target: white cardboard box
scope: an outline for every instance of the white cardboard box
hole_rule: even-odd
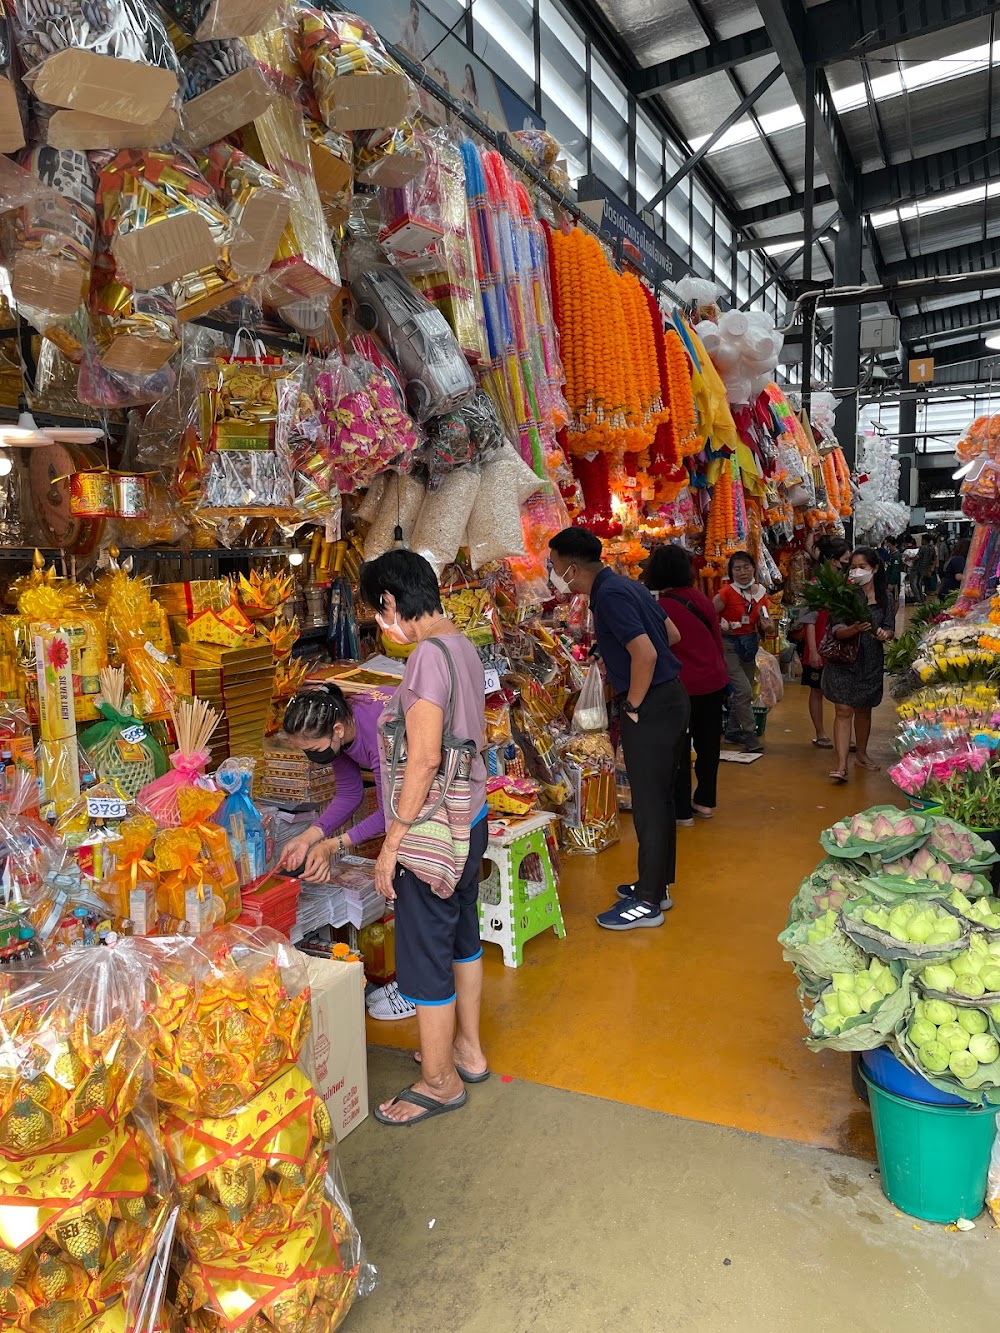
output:
[[[319,1089],[331,1116],[339,1142],[369,1115],[363,964],[338,962],[304,955],[310,975],[313,1027],[313,1047]]]

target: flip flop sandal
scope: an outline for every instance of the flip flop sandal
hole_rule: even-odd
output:
[[[463,1082],[467,1084],[479,1084],[483,1083],[489,1079],[491,1072],[488,1068],[484,1071],[478,1074],[474,1074],[456,1065],[456,1071]],[[420,1052],[414,1052],[414,1060],[419,1066],[422,1062]]]
[[[828,738],[823,738],[819,739],[814,739],[810,742],[814,747],[826,750],[833,748],[833,742]]]
[[[836,771],[832,771],[829,776],[832,780],[839,784],[843,784],[847,782],[848,778],[846,773]]]
[[[396,1127],[408,1127],[445,1113],[459,1109],[466,1104],[468,1097],[464,1089],[459,1098],[445,1103],[440,1102],[414,1091],[413,1086],[407,1086],[392,1099],[392,1104],[407,1103],[421,1108],[423,1113],[404,1121],[398,1121],[384,1114],[379,1106],[374,1109],[374,1118],[384,1124]]]

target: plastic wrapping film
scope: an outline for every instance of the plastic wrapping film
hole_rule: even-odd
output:
[[[543,488],[550,489],[547,483],[541,483],[512,447],[508,446],[496,461],[485,461],[482,470],[482,480],[467,522],[466,540],[473,568],[478,569],[488,563],[513,557],[524,557],[526,552],[522,519],[522,506],[529,496]],[[527,490],[526,474],[531,475],[531,491]]]
[[[354,132],[354,163],[357,180],[363,184],[380,187],[397,188],[407,185],[424,171],[426,160],[421,142],[412,120],[408,119],[391,128]]]
[[[162,10],[183,32],[199,41],[205,41],[247,36],[257,33],[267,28],[280,28],[285,5],[282,0],[164,0]]]
[[[219,357],[201,367],[199,398],[194,408],[197,421],[188,425],[181,477],[182,488],[198,510],[217,517],[254,515],[268,516],[278,512],[294,516],[293,493],[288,447],[298,405],[301,368],[284,364],[281,357],[268,357],[258,348],[254,356]]]
[[[282,1333],[289,1328],[330,1333],[340,1325],[356,1296],[372,1289],[376,1273],[365,1260],[338,1165],[330,1115],[315,1086],[309,1032],[311,1021],[308,976],[301,956],[278,934],[263,927],[253,932],[236,926],[202,939],[152,939],[138,943],[150,961],[152,998],[148,1030],[165,1146],[176,1173],[182,1201],[173,1261],[177,1282],[177,1305],[186,1329],[215,1333],[253,1326],[254,1333]]]
[[[95,179],[85,153],[39,146],[26,154],[25,168],[44,190],[14,214],[10,261],[11,287],[17,306],[42,332],[52,322],[73,316],[87,297],[96,236]]]
[[[364,242],[350,252],[350,289],[358,325],[368,333],[376,333],[389,350],[405,384],[408,405],[418,424],[457,408],[472,395],[477,385],[453,332],[442,314],[407,282],[406,278],[389,264],[372,259]]]
[[[398,524],[402,533],[404,543],[409,544],[427,492],[423,483],[414,476],[394,473],[389,474],[378,510],[365,539],[364,554],[366,560],[373,560],[393,547],[395,530]]]
[[[115,136],[132,126],[152,126],[169,111],[178,91],[177,59],[156,7],[140,5],[139,0],[31,0],[17,0],[12,9],[15,38],[25,73],[25,82],[41,103],[80,113],[87,128],[93,128],[93,118],[101,118],[107,128],[105,142],[78,146],[116,147]]]
[[[439,575],[446,564],[454,560],[461,546],[480,484],[479,468],[465,467],[450,473],[437,490],[428,493],[421,507],[410,541],[411,548],[426,557]]]
[[[406,188],[383,189],[381,196],[383,223],[380,240],[414,284],[445,315],[467,359],[474,364],[486,364],[489,359],[480,289],[476,269],[461,150],[447,132],[438,131],[418,136],[427,168]]]
[[[216,143],[197,155],[197,162],[205,178],[223,203],[230,226],[230,236],[225,249],[225,258],[229,269],[239,278],[265,274],[273,261],[290,216],[292,200],[282,180],[246,154],[228,143]]]
[[[24,108],[21,82],[14,53],[9,8],[5,6],[0,13],[0,154],[17,153],[25,145]]]
[[[248,37],[249,49],[265,71],[283,90],[243,133],[249,151],[265,163],[285,183],[292,199],[291,214],[272,267],[261,288],[264,299],[279,308],[301,302],[328,303],[340,290],[340,274],[313,167],[312,142],[306,126],[304,107],[295,98],[299,92],[294,83],[297,67],[287,47],[284,28]]]
[[[293,38],[297,57],[308,79],[323,122],[336,131],[385,130],[398,126],[405,116],[412,100],[412,87],[408,78],[388,55],[374,29],[355,15],[322,11],[298,5]]]
[[[154,402],[172,390],[176,373],[169,363],[181,346],[176,301],[169,288],[136,290],[114,274],[113,268],[99,258],[91,288],[89,330],[84,330],[79,389],[81,401],[96,407],[126,408]]]
[[[331,129],[318,120],[307,117],[305,123],[314,177],[326,217],[331,226],[341,226],[347,221],[350,211],[354,185],[353,146],[350,135]]]
[[[51,964],[24,964],[4,976],[0,996],[0,1261],[4,1276],[0,1297],[4,1327],[12,1329],[88,1329],[95,1333],[153,1333],[157,1326],[177,1212],[172,1195],[172,1173],[160,1141],[150,1068],[139,1030],[143,1022],[146,966],[129,940],[115,947],[71,952]]]
[[[183,100],[179,141],[197,147],[208,146],[235,132],[265,112],[276,91],[244,42],[236,37],[192,43],[175,34],[181,70],[181,92]]]

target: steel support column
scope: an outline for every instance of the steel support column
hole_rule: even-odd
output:
[[[835,390],[849,390],[838,398],[835,421],[837,437],[849,466],[853,467],[855,461],[858,409],[858,388],[860,376],[860,305],[835,307],[833,326],[833,379]],[[856,215],[842,216],[835,249],[835,282],[838,287],[860,284],[862,274],[862,230],[860,218]]]
[[[805,71],[805,91],[806,95],[805,118],[803,230],[805,239],[802,266],[803,283],[811,286],[813,275],[813,252],[816,131],[815,68],[809,64]],[[803,410],[810,413],[813,370],[816,306],[811,304],[804,310],[801,390]]]
[[[917,466],[916,456],[917,452],[916,427],[917,413],[917,399],[915,395],[900,398],[899,407],[897,448],[900,467],[899,494],[898,499],[909,506],[910,500],[910,479]]]

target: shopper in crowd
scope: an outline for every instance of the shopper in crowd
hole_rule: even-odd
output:
[[[396,807],[388,807],[386,837],[375,867],[376,889],[395,905],[396,967],[400,994],[416,1007],[421,1049],[421,1078],[375,1110],[376,1118],[389,1125],[411,1124],[462,1107],[468,1098],[462,1083],[479,1083],[489,1076],[479,1031],[482,988],[482,955],[478,918],[478,894],[481,864],[488,840],[486,802],[484,670],[476,649],[443,612],[438,581],[430,564],[419,554],[400,548],[362,566],[360,588],[384,634],[399,643],[414,645],[393,703],[389,705],[383,722],[396,715],[397,702],[405,719],[406,761]],[[458,883],[452,895],[442,898],[396,858],[406,833],[428,810],[428,795],[442,764],[446,720],[453,738],[473,743],[471,829],[455,828],[454,833],[469,836],[469,853]],[[388,806],[390,776],[383,771]]]
[[[328,876],[331,856],[383,834],[385,827],[380,779],[381,761],[378,739],[378,724],[384,704],[364,695],[355,696],[350,704],[337,684],[327,683],[298,691],[286,706],[282,739],[303,752],[310,763],[332,766],[336,780],[335,796],[317,821],[292,837],[284,846],[280,867],[294,871],[307,880],[323,880]],[[372,770],[376,783],[377,808],[348,831],[336,833],[361,806],[364,793],[362,770]]]
[[[969,539],[961,539],[956,544],[950,556],[944,564],[939,592],[941,597],[947,597],[958,590],[964,573],[967,559],[971,544]]]
[[[919,599],[924,600],[932,594],[936,585],[936,579],[935,574],[937,559],[934,541],[929,533],[925,533],[919,540],[919,545],[914,563],[914,581]]]
[[[809,712],[815,735],[811,743],[819,749],[831,749],[833,744],[825,729],[821,677],[823,662],[818,649],[829,623],[829,614],[825,611],[816,611],[803,607],[798,611],[796,623],[796,649],[801,661],[801,683],[809,692]],[[851,559],[850,547],[844,539],[824,534],[816,542],[814,552],[814,573],[825,564],[846,574]]]
[[[898,607],[901,598],[903,565],[903,556],[897,538],[889,537],[885,540],[886,554],[884,561],[887,585]]]
[[[935,553],[935,570],[936,576],[935,589],[937,589],[941,578],[944,576],[945,567],[951,554],[951,544],[947,531],[944,527],[939,527],[936,533],[934,545]]]
[[[762,753],[763,745],[757,740],[752,706],[759,635],[770,632],[771,624],[767,612],[767,591],[757,580],[754,562],[749,553],[742,551],[734,554],[730,559],[728,567],[729,580],[714,598],[714,606],[720,616],[725,659],[732,691],[726,741],[739,746],[747,753]]]
[[[598,645],[611,686],[619,699],[622,749],[631,790],[633,819],[638,843],[638,879],[618,887],[619,902],[596,918],[600,927],[621,931],[661,925],[672,902],[670,890],[675,878],[676,838],[675,786],[678,754],[687,731],[690,704],[680,678],[680,664],[671,649],[680,634],[648,589],[602,565],[602,541],[588,529],[572,527],[557,533],[549,542],[551,584],[558,592],[588,594]]]
[[[690,722],[679,752],[675,797],[677,824],[692,826],[695,816],[712,819],[717,802],[717,778],[720,756],[723,708],[728,691],[728,679],[718,615],[710,599],[694,587],[694,574],[689,553],[679,545],[657,546],[646,563],[642,580],[652,591],[681,636],[672,649],[681,663],[681,680],[690,698]],[[694,772],[697,784],[692,797],[692,744],[695,752]]]
[[[836,766],[829,776],[837,782],[846,782],[848,774],[848,758],[853,725],[857,750],[854,763],[865,769],[876,770],[880,767],[868,755],[872,711],[883,699],[884,643],[893,637],[894,606],[877,552],[871,548],[859,547],[853,552],[848,577],[857,587],[868,606],[868,618],[851,623],[835,622],[832,627],[833,636],[842,642],[857,641],[857,656],[850,662],[826,661],[821,674],[824,697],[835,705],[834,738]]]

